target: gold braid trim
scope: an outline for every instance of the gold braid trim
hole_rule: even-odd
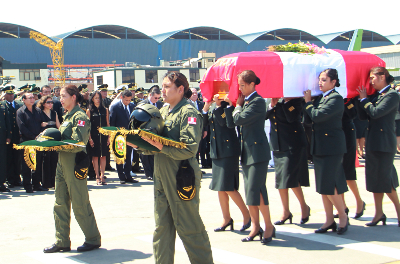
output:
[[[182,149],[186,148],[186,144],[182,142],[177,142],[172,140],[166,139],[143,130],[139,130],[138,133],[138,135],[142,137],[146,137],[154,141],[161,143],[162,145],[169,146],[173,146],[173,147]]]
[[[30,153],[28,148],[27,147],[24,151],[24,158],[25,162],[30,169],[32,170],[36,170],[36,164],[32,163],[31,159],[30,158]],[[14,145],[15,147],[15,144]]]
[[[48,147],[38,146],[19,145],[13,144],[13,148],[18,150],[29,149],[33,149],[37,151],[61,151],[67,149],[72,149],[76,148],[76,146],[67,144],[65,145]],[[81,142],[78,142],[77,145],[81,145],[83,146],[85,145]]]
[[[113,136],[114,135],[118,132],[123,135],[125,136],[129,134],[133,134],[134,135],[138,134],[138,130],[128,130],[124,128],[119,128],[116,130],[107,130],[100,127],[99,126],[98,130],[101,134],[109,136]]]
[[[307,106],[306,109],[306,110],[310,108],[311,107],[313,107],[313,105],[311,104]]]

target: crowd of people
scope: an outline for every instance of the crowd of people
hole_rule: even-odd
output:
[[[400,205],[396,189],[399,185],[397,173],[393,163],[395,154],[399,152],[400,126],[400,96],[391,84],[394,79],[384,67],[377,67],[370,70],[370,82],[376,93],[368,96],[365,87],[358,87],[359,96],[352,99],[343,98],[334,88],[340,86],[337,69],[326,69],[320,73],[318,81],[322,95],[312,98],[310,90],[305,90],[303,98],[280,98],[264,99],[256,92],[256,87],[261,81],[252,70],[246,70],[237,75],[240,93],[235,106],[229,98],[216,94],[211,101],[202,102],[199,91],[190,88],[185,75],[172,71],[164,77],[162,87],[154,86],[149,90],[148,98],[134,95],[137,91],[131,84],[111,98],[107,97],[108,85],[101,85],[91,95],[86,86],[69,85],[61,89],[44,86],[40,89],[27,85],[19,88],[23,93],[16,97],[13,84],[2,87],[4,101],[0,105],[0,144],[6,145],[1,154],[8,159],[0,159],[6,170],[0,171],[0,191],[7,192],[15,186],[23,185],[26,192],[45,191],[55,186],[56,198],[55,211],[57,242],[44,251],[48,253],[70,250],[69,225],[64,218],[70,214],[70,202],[87,240],[78,250],[85,251],[100,247],[101,240],[87,194],[78,198],[66,197],[67,189],[75,188],[80,193],[87,193],[86,182],[77,181],[63,164],[71,164],[78,156],[77,151],[65,152],[37,152],[35,171],[25,164],[22,153],[12,148],[13,144],[34,139],[46,128],[59,128],[64,138],[78,140],[87,144],[86,151],[90,158],[93,173],[87,179],[95,179],[98,185],[107,185],[105,171],[109,165],[109,137],[100,134],[97,128],[111,126],[129,129],[132,113],[140,104],[151,104],[159,109],[165,123],[161,136],[185,143],[186,149],[177,149],[146,138],[142,138],[158,149],[157,153],[147,151],[127,141],[125,163],[116,165],[120,184],[137,182],[132,170],[141,160],[147,180],[154,180],[156,228],[153,241],[156,263],[173,263],[173,245],[176,231],[184,243],[191,263],[212,263],[211,245],[199,213],[199,188],[202,175],[200,168],[212,168],[211,190],[217,191],[223,219],[221,225],[213,231],[219,232],[235,228],[229,209],[229,197],[237,205],[243,216],[242,232],[251,228],[249,235],[240,241],[249,242],[259,237],[262,244],[268,244],[276,236],[275,225],[282,225],[293,220],[289,205],[289,188],[293,191],[300,205],[302,214],[299,224],[307,224],[311,215],[311,209],[304,197],[302,188],[310,186],[308,164],[314,164],[316,191],[321,194],[327,220],[314,233],[324,233],[331,230],[342,236],[349,229],[349,211],[343,195],[350,187],[357,204],[355,220],[363,215],[365,204],[359,193],[355,165],[356,158],[365,158],[367,190],[373,193],[375,201],[375,216],[367,226],[387,223],[382,207],[382,202],[385,192],[394,204],[400,224]],[[273,223],[270,216],[266,179],[271,158],[275,168],[275,188],[279,190],[283,211],[280,219]],[[177,195],[178,176],[183,170],[192,178],[193,184],[184,197]],[[245,200],[239,192],[239,165],[243,172]],[[261,228],[259,216],[260,211],[263,216],[265,229]],[[265,133],[265,122],[270,122],[270,131]]]

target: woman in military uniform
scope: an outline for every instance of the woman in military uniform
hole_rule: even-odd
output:
[[[252,228],[248,237],[242,239],[243,242],[252,241],[256,236],[260,236],[260,240],[264,243],[270,242],[275,235],[275,229],[271,222],[266,184],[266,177],[268,169],[268,162],[270,159],[270,150],[264,127],[266,112],[266,105],[265,101],[255,90],[255,86],[259,84],[260,80],[252,70],[246,70],[238,75],[239,88],[241,92],[237,100],[235,109],[232,115],[235,124],[241,127],[242,142],[241,143],[241,161],[245,186],[246,203],[249,208],[252,224]],[[259,219],[259,214],[260,210],[262,214],[265,222],[265,233],[260,226]],[[264,239],[262,237],[264,232]]]
[[[266,119],[270,119],[271,123],[270,138],[270,146],[273,152],[275,168],[275,186],[279,191],[284,211],[281,219],[273,224],[278,225],[282,225],[288,220],[292,223],[292,214],[289,209],[289,196],[288,189],[291,188],[300,203],[302,214],[300,223],[304,224],[309,221],[310,211],[310,207],[306,204],[301,186],[309,186],[309,176],[307,160],[307,144],[305,131],[301,123],[302,106],[303,98],[284,98],[280,99],[276,98],[272,98],[271,103],[268,108]]]
[[[100,247],[101,243],[101,238],[89,199],[86,175],[80,175],[75,171],[76,161],[76,156],[86,149],[78,146],[72,149],[64,150],[59,152],[59,156],[56,173],[55,196],[54,214],[56,231],[56,243],[49,247],[44,249],[44,253],[50,253],[62,251],[70,251],[70,211],[71,203],[75,217],[85,236],[85,241],[83,245],[77,248],[79,252],[92,250]],[[61,102],[64,108],[68,111],[60,128],[61,136],[61,140],[75,140],[81,142],[85,147],[88,141],[90,130],[90,122],[85,112],[79,108],[78,102],[81,98],[79,91],[75,85],[69,85],[61,88]]]
[[[239,231],[244,231],[250,227],[251,223],[249,212],[238,190],[239,186],[239,166],[240,144],[238,139],[233,121],[232,113],[234,108],[229,100],[229,107],[227,107],[228,103],[219,98],[218,94],[214,96],[213,101],[206,102],[203,108],[204,122],[204,126],[210,125],[210,156],[212,160],[212,180],[210,184],[210,189],[218,192],[219,200],[224,220],[222,225],[213,231],[224,231],[229,226],[233,231],[234,222],[230,215],[229,206],[229,196],[241,210],[243,217],[243,226]]]
[[[174,248],[176,233],[177,232],[184,245],[191,263],[213,263],[211,248],[208,236],[199,213],[199,193],[201,173],[196,157],[202,133],[203,123],[203,116],[187,100],[191,95],[188,81],[182,73],[176,72],[170,72],[165,77],[162,84],[162,96],[167,104],[159,110],[164,120],[164,128],[161,136],[185,143],[187,147],[183,149],[163,145],[147,138],[143,138],[161,151],[155,154],[154,169],[155,218],[156,226],[153,237],[154,258],[156,263],[174,263]],[[195,177],[195,194],[192,200],[182,200],[177,193],[177,175],[181,162],[187,160],[194,171]],[[127,143],[136,149],[137,146]]]
[[[354,107],[353,100],[355,99],[350,99],[346,98],[344,101],[344,110],[342,118],[342,127],[345,135],[346,143],[346,152],[343,156],[343,166],[347,184],[350,189],[355,197],[357,205],[356,213],[354,217],[356,220],[362,216],[365,209],[365,204],[361,198],[356,181],[357,179],[355,164],[357,153],[356,135],[355,126],[353,120],[357,115],[356,107]],[[348,214],[349,210],[345,202],[344,194],[342,194],[342,198],[344,203],[345,209],[345,213]],[[338,215],[335,215],[335,218],[338,218]]]
[[[339,217],[339,225],[338,234],[342,234],[346,232],[349,224],[348,218],[345,212],[344,204],[340,195],[348,190],[342,164],[343,155],[346,151],[345,135],[342,129],[342,117],[344,109],[343,98],[334,88],[340,86],[338,77],[338,73],[336,69],[326,69],[319,74],[319,88],[324,93],[312,102],[310,89],[304,92],[305,104],[303,108],[312,121],[312,127],[313,131],[311,141],[311,153],[313,156],[317,192],[321,194],[326,215],[326,222],[314,233],[324,233],[331,229],[336,232],[337,227],[333,213],[333,204],[338,211]]]
[[[366,183],[366,187],[368,191],[373,193],[375,202],[375,215],[372,222],[365,224],[368,226],[376,226],[381,220],[384,226],[386,223],[386,216],[383,212],[382,203],[385,192],[395,206],[400,227],[400,205],[396,189],[399,185],[397,173],[393,164],[395,155],[397,150],[396,143],[395,122],[395,118],[399,105],[399,96],[397,92],[390,89],[390,84],[394,79],[384,67],[371,68],[370,75],[370,83],[377,92],[368,98],[366,88],[362,87],[358,90],[360,94],[360,100],[358,108],[359,112],[359,116],[361,120],[368,119],[368,131],[366,141],[366,158],[365,163]]]

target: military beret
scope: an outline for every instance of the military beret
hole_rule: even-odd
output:
[[[121,92],[127,89],[127,86],[125,84],[121,84],[123,85],[120,85],[116,88],[115,89],[116,92]]]
[[[136,89],[136,92],[140,93],[144,92],[144,88],[142,87],[140,87]]]
[[[8,94],[14,94],[14,92],[15,86],[12,84],[8,84],[6,85],[1,87],[1,91],[6,92]]]
[[[38,87],[32,87],[32,85],[29,91],[30,92],[34,94],[39,94],[40,92],[40,88]]]

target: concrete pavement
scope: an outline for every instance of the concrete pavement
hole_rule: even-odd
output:
[[[72,251],[68,253],[43,254],[42,249],[54,243],[55,232],[53,214],[54,190],[27,194],[21,187],[12,189],[12,193],[0,193],[0,264],[39,263],[154,263],[152,252],[152,233],[154,229],[153,204],[153,183],[145,179],[143,174],[138,175],[139,183],[120,185],[116,172],[106,174],[108,186],[97,186],[94,181],[88,181],[91,202],[102,238],[102,248],[90,252],[78,253],[75,249],[84,242],[84,237],[72,213],[71,220],[71,231]],[[387,226],[365,227],[364,225],[371,220],[374,213],[373,195],[365,190],[364,168],[357,168],[358,184],[362,198],[367,204],[364,216],[358,220],[350,219],[350,226],[348,232],[341,236],[334,233],[314,234],[314,230],[321,226],[325,219],[321,196],[316,193],[313,166],[310,165],[310,178],[311,186],[303,189],[307,203],[311,208],[310,221],[305,225],[299,225],[301,214],[300,208],[294,194],[290,191],[290,205],[294,223],[277,226],[277,238],[266,246],[257,241],[246,243],[239,241],[250,232],[239,233],[238,229],[243,225],[240,210],[231,202],[231,215],[235,222],[235,230],[217,233],[212,230],[221,224],[222,218],[217,193],[208,189],[211,178],[211,169],[205,170],[207,174],[203,178],[200,193],[200,213],[209,235],[215,263],[272,263],[276,264],[305,263],[400,263],[400,229],[397,225],[397,219],[394,207],[387,197],[384,198],[384,210],[388,219]],[[272,221],[279,220],[282,210],[279,194],[275,188],[274,171],[270,169],[267,176],[267,185]],[[176,246],[175,263],[190,263],[181,241],[177,238]],[[349,191],[345,196],[350,212],[349,216],[354,216],[356,206],[353,194]],[[400,156],[396,156],[395,165],[400,173]],[[240,192],[244,198],[243,180],[240,176]]]

